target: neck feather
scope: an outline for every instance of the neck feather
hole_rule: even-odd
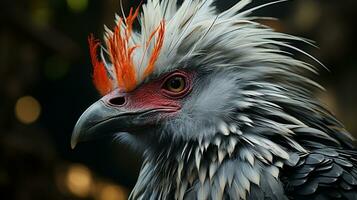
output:
[[[131,195],[130,199],[185,199],[191,197],[197,198],[198,196],[206,198],[219,199],[230,194],[234,197],[238,195],[243,199],[246,199],[248,193],[254,185],[259,185],[263,176],[268,176],[277,179],[279,175],[279,170],[283,165],[291,156],[279,145],[260,137],[249,135],[243,136],[237,132],[228,135],[218,134],[214,137],[208,140],[184,143],[175,146],[171,146],[156,152],[147,152],[145,160],[140,173],[138,181]]]

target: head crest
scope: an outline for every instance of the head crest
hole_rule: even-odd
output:
[[[153,46],[153,49],[143,75],[137,75],[136,67],[133,60],[133,54],[136,49],[140,47],[139,45],[133,43],[132,37],[133,31],[133,24],[139,13],[139,8],[134,11],[131,7],[128,17],[119,19],[113,33],[109,33],[106,39],[107,52],[109,56],[112,66],[111,71],[107,68],[111,66],[107,66],[105,62],[97,60],[97,50],[101,43],[91,35],[89,38],[89,45],[91,58],[93,66],[93,82],[99,92],[103,95],[105,95],[117,86],[124,89],[126,91],[132,91],[138,84],[138,77],[145,78],[153,72],[155,64],[160,54],[161,49],[163,45],[165,29],[165,23],[163,20],[160,24],[152,33],[146,42],[145,49],[146,50],[153,39],[156,35],[156,40]],[[112,70],[112,76],[110,76]]]

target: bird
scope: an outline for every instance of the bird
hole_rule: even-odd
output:
[[[259,22],[260,17],[254,16],[255,11],[286,0],[271,2],[250,8],[251,0],[241,0],[225,10],[219,12],[214,0],[149,0],[136,8],[131,8],[127,16],[116,16],[116,26],[112,29],[105,27],[104,43],[90,35],[88,39],[91,59],[93,66],[93,82],[101,97],[82,114],[74,128],[71,140],[72,149],[79,142],[110,136],[115,141],[127,144],[143,156],[142,166],[135,186],[128,199],[157,200],[165,199],[186,200],[241,200],[334,199],[357,200],[357,153],[355,139],[326,107],[314,95],[314,91],[324,89],[308,75],[318,74],[323,65],[318,59],[293,45],[297,42],[314,45],[310,40],[279,32]],[[316,64],[298,59],[296,55],[303,55]],[[139,26],[135,28],[137,20]]]

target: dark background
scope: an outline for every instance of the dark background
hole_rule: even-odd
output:
[[[87,36],[92,32],[99,38],[103,33],[103,23],[113,28],[114,14],[119,11],[119,0],[104,0],[98,1],[78,0],[3,0],[0,7],[0,145],[0,198],[21,200],[32,199],[81,199],[116,200],[125,199],[128,193],[135,183],[140,164],[140,158],[132,152],[124,145],[105,140],[81,144],[74,150],[70,150],[70,135],[77,119],[88,106],[99,98],[91,82],[91,65],[88,53]],[[356,38],[357,0],[292,0],[259,10],[255,15],[278,17],[281,21],[262,21],[277,30],[312,39],[321,48],[317,49],[301,44],[296,44],[318,58],[329,68],[331,72],[321,69],[321,76],[315,78],[328,90],[324,93],[319,92],[315,95],[322,100],[338,117],[352,134],[357,135],[357,125],[355,121],[357,110],[357,78]],[[127,14],[129,6],[137,6],[140,1],[122,1]],[[217,0],[220,9],[226,8],[235,1]],[[255,0],[252,6],[270,1]]]

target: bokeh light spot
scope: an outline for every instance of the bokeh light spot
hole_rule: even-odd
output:
[[[88,4],[88,0],[67,0],[67,4],[70,9],[74,12],[81,12],[87,9]]]
[[[70,67],[70,64],[64,59],[56,56],[52,56],[54,57],[51,57],[47,60],[46,61],[44,67],[44,73],[45,77],[51,80],[58,80],[66,76],[66,75],[69,71]]]
[[[89,169],[83,165],[75,164],[70,167],[67,174],[66,179],[66,183],[69,191],[75,195],[79,197],[86,197],[90,194],[92,183],[93,182],[91,173]]]
[[[302,31],[310,31],[318,22],[321,16],[321,7],[316,1],[312,0],[308,0],[304,1],[299,1],[299,3],[296,10],[294,19],[295,23],[296,26]]]
[[[21,97],[16,103],[15,108],[15,114],[18,120],[23,123],[26,124],[30,124],[34,122],[39,118],[41,111],[41,106],[39,102],[34,98],[30,96],[23,96],[25,97]]]
[[[31,9],[31,20],[32,20],[34,24],[38,25],[36,26],[44,27],[48,26],[51,20],[52,14],[49,5],[47,1],[36,1],[35,3],[31,4],[32,8]]]
[[[123,200],[127,199],[126,191],[122,188],[120,186],[109,184],[107,184],[103,186],[99,193],[98,200]]]

